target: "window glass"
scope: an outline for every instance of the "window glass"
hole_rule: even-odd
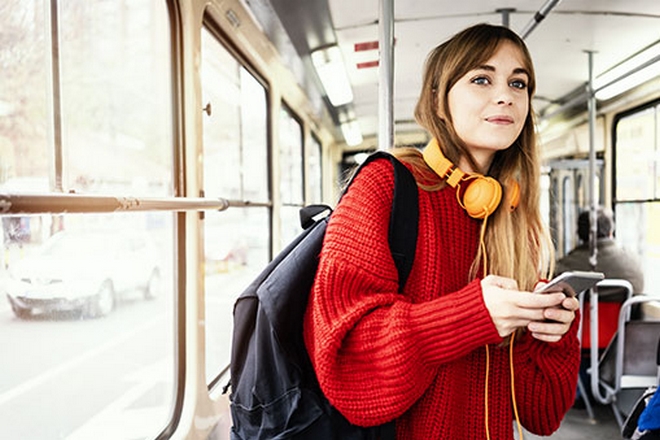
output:
[[[42,192],[49,189],[50,139],[52,131],[52,115],[51,90],[49,13],[46,7],[48,2],[9,0],[0,2],[0,105],[0,190],[13,191],[17,190]]]
[[[174,398],[175,361],[173,279],[174,234],[172,213],[117,213],[13,216],[0,214],[0,346],[4,347],[0,387],[0,438],[61,439],[118,438],[144,439],[156,437],[170,422]],[[64,190],[85,193],[111,192],[119,196],[172,194],[172,99],[169,16],[166,1],[95,0],[50,2],[10,0],[0,3],[0,192]]]
[[[0,269],[0,289],[3,301],[0,305],[0,346],[4,347],[0,388],[0,438],[65,439],[69,440],[97,438],[100,431],[109,438],[148,439],[156,435],[168,424],[174,397],[173,284],[172,264],[173,244],[172,214],[167,213],[114,214],[2,216],[2,265]]]
[[[280,182],[281,200],[284,205],[302,205],[304,200],[303,183],[303,145],[302,128],[300,124],[293,116],[289,109],[283,106],[280,113],[279,124],[279,150],[280,172]]]
[[[302,232],[302,229],[300,219],[300,206],[288,206],[286,205],[281,207],[280,211],[281,229],[281,240],[280,244],[282,249],[287,245],[297,236]]]
[[[541,192],[540,197],[540,204],[541,216],[546,226],[550,225],[551,205],[550,197],[551,185],[551,179],[547,169],[544,168],[540,177]]]
[[[307,174],[307,182],[309,193],[309,200],[305,201],[309,204],[322,203],[322,147],[320,142],[313,134],[310,138],[307,157],[308,161]]]
[[[616,147],[614,153],[616,164],[615,238],[625,248],[639,256],[644,272],[644,286],[653,286],[660,282],[660,274],[657,269],[660,264],[660,231],[657,227],[660,222],[660,188],[660,170],[658,170],[660,125],[658,115],[659,105],[637,111],[618,120],[615,127],[615,135]]]
[[[656,200],[660,200],[660,105],[655,107],[655,153],[653,157],[653,163],[655,179],[655,186],[654,197]]]
[[[625,117],[619,120],[616,126],[616,197],[617,201],[632,200],[652,200],[655,196],[654,184],[656,180],[655,171],[656,156],[655,149],[656,126],[655,121],[655,109],[651,108]]]
[[[170,38],[166,24],[167,11],[164,1],[97,0],[93,2],[66,1],[60,3],[61,29],[61,47],[62,137],[65,159],[65,188],[74,189],[78,192],[113,192],[121,190],[137,195],[159,195],[172,194],[171,174],[172,162],[172,135],[170,59]]]
[[[287,107],[283,105],[280,112],[279,125],[279,151],[280,173],[281,223],[280,245],[282,248],[292,240],[301,230],[298,218],[298,211],[303,206],[304,200],[303,171],[303,134],[302,127]]]
[[[562,214],[563,236],[562,240],[563,244],[562,255],[565,255],[572,250],[575,244],[575,232],[576,230],[574,226],[576,223],[573,218],[576,205],[574,198],[575,192],[573,175],[565,176],[562,183],[563,205],[561,210]]]
[[[660,265],[660,230],[657,226],[660,222],[660,201],[637,203],[625,202],[616,204],[616,219],[615,223],[616,231],[615,240],[629,251],[637,255],[641,262],[644,275],[644,287],[649,290],[643,293],[658,294],[654,290],[653,286],[660,282],[660,273],[658,269]]]
[[[228,366],[230,357],[233,302],[268,260],[270,253],[270,235],[263,232],[270,230],[270,214],[267,172],[268,166],[267,96],[264,88],[222,45],[209,30],[204,29],[202,35],[202,85],[204,102],[210,105],[210,114],[204,113],[203,137],[204,189],[206,198],[214,196],[246,202],[261,202],[264,206],[233,206],[223,212],[205,212],[204,219],[206,372],[207,383],[212,384],[222,370]]]
[[[0,93],[0,153],[3,159],[0,168],[0,184],[23,190],[43,191],[61,186],[66,192],[103,193],[125,190],[135,195],[171,195],[172,139],[170,45],[167,24],[167,8],[164,1],[133,2],[126,0],[60,1],[54,14],[44,7],[49,2],[23,2],[12,0],[0,6],[4,42],[0,48],[3,65]],[[51,33],[51,21],[57,21],[59,34]],[[59,49],[53,53],[51,43]]]
[[[267,264],[270,250],[268,236],[264,232],[268,227],[270,219],[270,212],[268,208],[231,208],[222,212],[206,212],[204,222],[204,260],[205,282],[205,356],[206,380],[208,384],[213,386],[220,373],[229,365],[230,360],[233,319],[233,305],[239,295]]]

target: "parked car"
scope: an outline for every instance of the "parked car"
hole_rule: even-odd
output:
[[[27,317],[34,313],[74,310],[81,310],[85,316],[93,317],[104,316],[111,312],[121,295],[139,291],[146,300],[160,295],[162,287],[158,253],[148,236],[142,233],[111,234],[94,232],[62,231],[49,238],[40,248],[11,267],[5,290],[13,311],[20,318]]]
[[[217,227],[205,229],[205,270],[206,274],[226,273],[238,267],[245,266],[248,260],[248,247],[247,240],[235,232],[237,228],[231,228],[224,226],[215,226]]]

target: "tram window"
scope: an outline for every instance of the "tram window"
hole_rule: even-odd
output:
[[[269,208],[231,209],[223,212],[206,212],[205,217],[204,240],[205,252],[205,355],[206,383],[211,386],[215,385],[215,381],[224,368],[228,366],[230,361],[231,340],[233,317],[233,305],[238,296],[263,268],[269,260],[269,245],[263,232],[268,227],[270,216]]]
[[[562,195],[563,193],[561,213],[562,211],[563,238],[562,255],[566,255],[574,247],[576,239],[576,229],[574,225],[576,224],[573,219],[573,214],[576,206],[574,198],[575,194],[575,189],[573,184],[573,180],[571,176],[564,176],[562,183]]]
[[[279,147],[281,206],[280,218],[281,222],[280,246],[282,247],[301,232],[299,218],[299,209],[303,206],[304,200],[303,169],[303,133],[301,124],[295,119],[292,113],[285,105],[281,107],[279,122]]]
[[[210,114],[204,114],[203,135],[204,190],[206,197],[216,196],[230,199],[268,204],[268,163],[267,96],[264,88],[207,29],[202,29],[202,90],[204,102],[210,104]],[[212,386],[216,378],[229,363],[233,304],[239,294],[267,262],[270,254],[270,235],[263,232],[270,230],[270,208],[262,206],[237,206],[221,212],[204,212],[205,337],[205,374],[207,384]]]
[[[51,79],[49,66],[50,48],[46,43],[50,37],[48,12],[46,8],[47,2],[23,2],[19,0],[9,0],[0,3],[0,26],[2,30],[0,82],[0,176],[0,184],[11,185],[17,190],[40,191],[48,190],[49,184],[48,176],[49,134],[52,118],[52,109],[48,97]],[[24,160],[25,156],[34,160]]]
[[[660,106],[656,105],[641,109],[615,120],[615,129],[614,152],[616,167],[616,202],[615,207],[616,223],[616,240],[632,252],[636,253],[640,258],[644,272],[645,286],[655,286],[660,280],[657,268],[660,264],[660,237],[657,226],[660,222],[660,168],[658,164],[660,148]]]
[[[156,437],[169,423],[174,403],[175,377],[173,242],[173,217],[171,213],[106,214],[0,216],[0,346],[4,347],[0,388],[0,438],[79,439],[96,438],[101,431],[106,437],[143,439]],[[55,191],[140,196],[172,195],[173,152],[169,8],[164,0],[141,2],[114,0],[31,2],[8,0],[0,3],[0,28],[2,32],[0,87],[0,192]]]
[[[655,189],[655,184],[660,176],[656,166],[657,158],[656,140],[657,136],[656,129],[656,108],[649,108],[619,119],[616,125],[616,201],[651,200],[659,196],[659,191]]]
[[[137,214],[35,215],[20,217],[1,216],[3,229],[0,286],[3,301],[0,305],[0,346],[4,347],[3,374],[0,384],[0,438],[79,439],[95,438],[101,431],[113,438],[153,439],[168,423],[174,399],[175,358],[172,257],[173,235],[172,215],[168,213]],[[17,224],[22,234],[7,234]],[[137,418],[141,419],[139,425],[131,422]]]
[[[307,169],[306,180],[308,188],[309,199],[307,201],[308,204],[317,204],[322,202],[322,148],[321,143],[316,136],[312,135],[308,147],[307,158],[308,162]]]
[[[542,219],[546,225],[550,225],[551,207],[550,209],[551,198],[550,200],[551,184],[551,178],[549,174],[547,169],[544,169],[540,177],[541,192],[540,197],[540,207]]]
[[[210,114],[204,114],[203,136],[204,142],[204,188],[206,196],[217,196],[226,198],[265,202],[269,201],[268,182],[268,173],[267,102],[265,89],[222,45],[207,29],[202,29],[202,86],[205,105],[209,104]]]
[[[641,203],[617,203],[616,208],[616,240],[629,251],[639,256],[644,274],[644,284],[648,290],[644,293],[656,295],[659,294],[652,289],[660,283],[660,274],[658,270],[660,263],[660,232],[657,226],[660,220],[660,201]]]
[[[164,1],[140,2],[101,0],[93,2],[57,1],[57,14],[44,7],[49,2],[24,2],[13,0],[0,5],[0,22],[4,35],[9,34],[3,62],[8,64],[0,74],[4,86],[0,98],[0,140],[0,152],[3,159],[0,168],[0,180],[31,186],[37,190],[49,189],[90,193],[106,193],[124,189],[134,195],[164,195],[172,193],[171,175],[172,157],[170,51],[168,30],[159,24],[167,21],[167,9]],[[53,31],[52,21],[57,21],[59,34]],[[55,56],[49,43],[58,46]]]
[[[134,195],[169,195],[173,193],[171,178],[172,160],[172,132],[170,58],[170,42],[168,30],[160,24],[167,23],[167,9],[164,1],[143,2],[104,0],[93,3],[72,1],[59,2],[61,28],[60,45],[62,137],[66,188],[88,193],[127,191]]]

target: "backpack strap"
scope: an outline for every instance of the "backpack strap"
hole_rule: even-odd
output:
[[[393,155],[384,151],[378,151],[369,155],[356,171],[344,191],[346,192],[356,175],[366,166],[374,160],[381,158],[387,159],[392,163],[394,170],[394,190],[388,237],[390,249],[399,275],[399,292],[402,292],[412,268],[415,256],[418,228],[419,209],[418,204],[418,191],[416,182],[410,170]]]
[[[314,204],[308,205],[300,209],[299,214],[300,223],[302,228],[306,229],[312,226],[315,222],[315,221],[321,217],[321,214],[328,214],[333,210],[330,206],[323,204]]]

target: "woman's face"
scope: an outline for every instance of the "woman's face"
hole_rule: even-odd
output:
[[[480,66],[466,73],[448,92],[448,105],[454,128],[480,166],[481,170],[469,170],[469,166],[464,160],[458,165],[462,168],[467,167],[467,171],[486,172],[496,152],[508,148],[518,137],[523,127],[529,111],[529,100],[527,87],[530,77],[524,66],[522,53],[512,42],[504,40],[492,57]]]

